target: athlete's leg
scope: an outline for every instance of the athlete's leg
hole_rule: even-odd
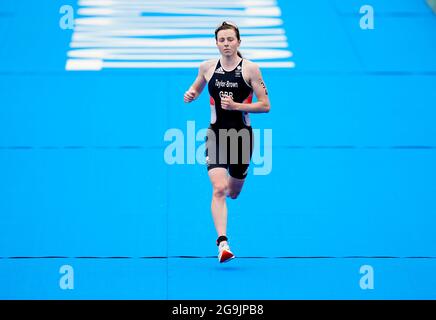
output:
[[[240,193],[243,187],[245,180],[246,179],[240,179],[229,176],[228,179],[228,188],[227,195],[232,199],[236,199]]]
[[[225,168],[217,167],[209,170],[208,172],[213,189],[211,208],[213,218],[215,226],[218,236],[226,236],[227,221],[227,217],[226,194],[228,186],[227,169]]]
[[[234,164],[230,163],[229,167],[228,190],[228,196],[233,199],[236,199],[239,195],[243,187],[248,171],[249,165],[251,158],[253,150],[253,138],[252,129],[248,127],[240,130],[246,130],[247,133],[242,135],[242,139],[238,141],[238,146],[237,150],[230,150],[230,152],[237,152],[238,158],[238,163]]]

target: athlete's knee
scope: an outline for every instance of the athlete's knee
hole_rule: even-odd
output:
[[[216,197],[225,197],[227,190],[227,183],[225,182],[218,182],[213,184],[213,195]]]

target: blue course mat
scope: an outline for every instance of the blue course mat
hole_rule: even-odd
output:
[[[231,17],[241,25],[243,55],[262,49],[243,24],[268,18],[278,23],[276,40],[265,40],[265,46],[287,45],[279,49],[293,54],[277,58],[253,60],[259,63],[270,95],[271,113],[251,116],[253,126],[257,131],[255,154],[243,192],[237,200],[228,200],[230,242],[237,259],[221,266],[216,259],[215,233],[210,211],[211,187],[202,158],[201,129],[207,128],[210,115],[207,91],[193,104],[183,104],[183,94],[198,74],[196,67],[165,67],[165,55],[147,60],[162,67],[131,63],[130,56],[144,43],[121,45],[115,41],[107,48],[76,48],[87,23],[122,22],[132,29],[151,30],[164,28],[151,22],[153,18],[171,14],[158,11],[132,18],[125,13],[109,15],[103,11],[83,11],[88,1],[69,1],[77,22],[75,30],[60,28],[61,4],[51,1],[3,1],[0,7],[0,299],[436,299],[436,125],[436,17],[424,1],[369,1],[374,10],[374,29],[361,30],[361,1],[320,0],[314,1],[267,1],[274,10]],[[101,70],[66,70],[72,50],[93,49],[98,57],[106,49],[113,57],[103,61]],[[168,164],[165,157],[170,141],[164,137],[173,131],[181,134],[185,152],[181,164]],[[227,19],[219,11],[205,15],[199,23],[210,23],[208,37],[213,39],[214,22]],[[121,58],[128,62],[121,67],[115,55],[124,50],[132,50]],[[147,12],[147,1],[136,1],[139,7]],[[65,275],[70,276],[70,288],[62,285]],[[219,285],[224,281],[232,282],[231,288]],[[147,40],[166,39],[151,35]],[[97,57],[90,65],[101,65]],[[99,35],[104,38],[105,26]]]

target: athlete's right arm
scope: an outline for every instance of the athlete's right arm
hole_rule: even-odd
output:
[[[199,69],[197,77],[189,89],[185,92],[184,97],[184,102],[187,103],[191,102],[197,98],[201,93],[207,82],[205,76],[207,69],[209,65],[209,61],[204,61],[206,62],[201,63]]]

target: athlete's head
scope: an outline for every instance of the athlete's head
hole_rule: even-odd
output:
[[[243,57],[238,50],[241,42],[239,30],[235,23],[225,21],[217,27],[215,31],[215,37],[217,46],[221,54],[227,56],[232,56],[236,52],[239,57]]]

